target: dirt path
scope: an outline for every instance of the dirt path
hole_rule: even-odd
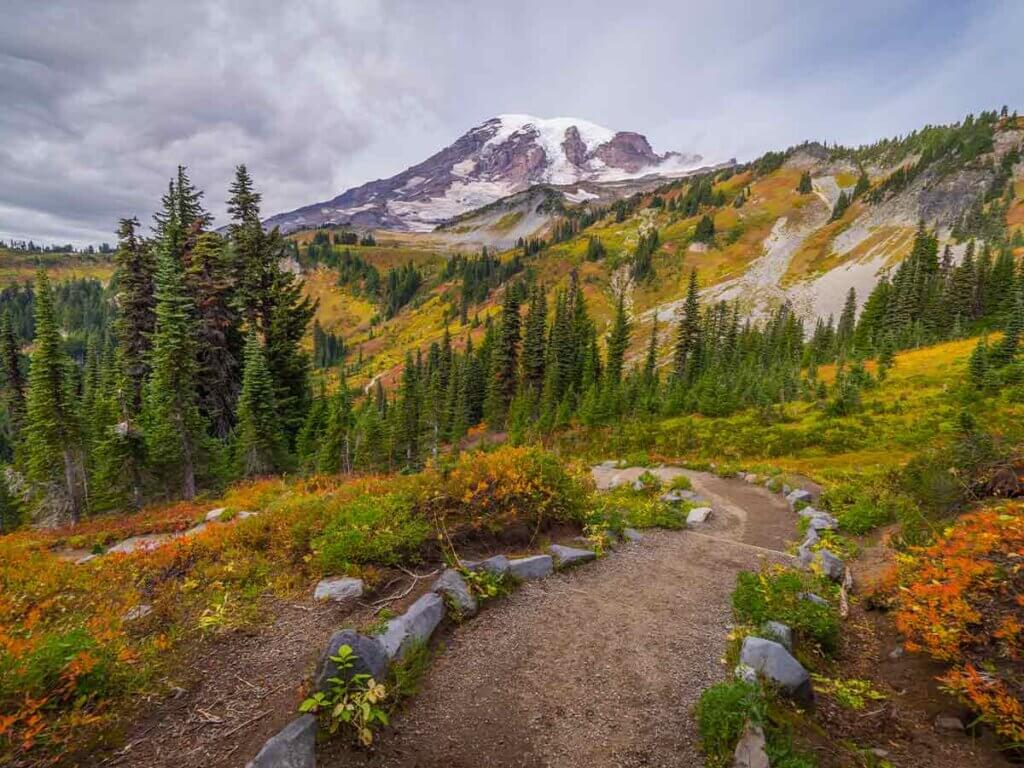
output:
[[[420,694],[411,701],[375,754],[369,756],[345,750],[335,743],[323,746],[318,765],[433,766],[685,766],[701,764],[691,710],[702,689],[727,675],[721,661],[731,617],[729,599],[738,570],[756,568],[761,558],[785,558],[770,552],[796,533],[794,517],[780,497],[742,482],[689,471],[695,489],[717,509],[713,524],[700,533],[655,531],[597,563],[526,586],[449,636],[448,646],[434,662]]]

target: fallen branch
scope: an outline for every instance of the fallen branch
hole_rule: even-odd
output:
[[[270,714],[271,710],[267,710],[256,715],[221,735],[218,738],[224,738],[229,737],[243,728]]]
[[[407,596],[413,591],[418,581],[435,576],[439,573],[439,570],[435,570],[429,573],[423,574],[416,574],[403,568],[399,569],[412,578],[412,582],[403,592],[394,594],[372,603],[375,607],[374,614],[378,613],[389,603]]]

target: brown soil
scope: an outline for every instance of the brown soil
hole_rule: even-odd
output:
[[[378,750],[368,756],[333,742],[322,747],[318,765],[431,766],[685,766],[701,764],[692,709],[703,688],[727,676],[721,661],[731,618],[730,597],[738,570],[756,568],[763,557],[785,558],[760,547],[773,547],[794,534],[795,518],[779,497],[736,480],[723,480],[706,474],[690,473],[696,490],[717,509],[713,523],[701,532],[648,532],[641,543],[625,547],[597,563],[526,586],[453,633],[429,671],[422,690],[396,718],[394,729],[384,735]]]

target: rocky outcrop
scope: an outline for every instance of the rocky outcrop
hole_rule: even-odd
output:
[[[329,601],[337,603],[346,603],[354,600],[362,596],[365,587],[361,579],[349,577],[334,577],[321,580],[315,587],[314,599],[320,601]]]

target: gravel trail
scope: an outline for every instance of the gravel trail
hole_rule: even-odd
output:
[[[376,752],[368,756],[329,743],[321,748],[318,766],[358,765],[419,767],[540,766],[701,766],[692,708],[704,687],[726,677],[722,657],[731,619],[730,596],[738,570],[756,568],[763,558],[785,559],[778,551],[795,533],[795,519],[783,500],[762,488],[702,473],[688,472],[695,489],[717,510],[712,524],[697,532],[649,531],[640,543],[624,546],[596,563],[526,586],[451,633],[428,673],[422,690],[398,716]]]

